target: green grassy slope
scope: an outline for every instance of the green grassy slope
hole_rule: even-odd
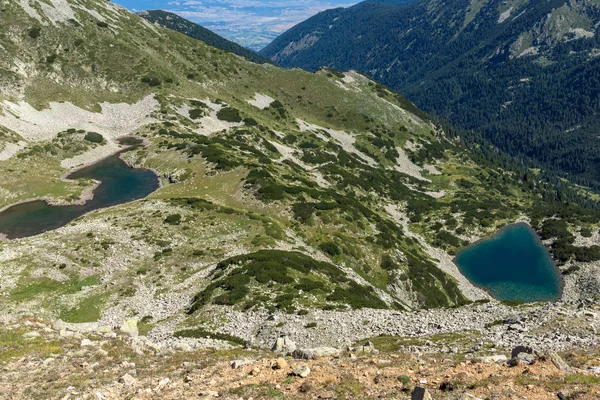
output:
[[[239,310],[278,309],[291,313],[314,309],[453,307],[483,297],[458,274],[450,259],[458,247],[527,215],[541,225],[547,217],[560,213],[571,231],[583,225],[597,231],[599,215],[577,208],[550,208],[550,190],[532,174],[525,177],[488,163],[482,164],[456,139],[448,136],[407,100],[359,74],[324,70],[314,73],[255,64],[172,31],[150,25],[140,17],[104,1],[70,0],[68,17],[52,23],[43,2],[31,2],[40,19],[28,14],[19,4],[10,3],[2,13],[0,68],[8,77],[0,102],[6,133],[3,144],[20,139],[27,146],[0,163],[0,171],[13,179],[0,182],[0,199],[3,205],[32,196],[67,201],[83,187],[60,180],[73,156],[96,160],[101,149],[110,149],[114,136],[132,134],[145,140],[146,146],[123,155],[131,164],[156,170],[164,186],[142,201],[90,213],[63,228],[32,238],[0,243],[1,301],[4,309],[48,314],[77,322],[135,317],[158,324],[182,317],[188,327],[203,323],[205,313],[222,306]],[[85,142],[81,126],[103,133],[108,141],[99,147]],[[134,126],[130,121],[143,105],[149,116]],[[36,136],[18,128],[29,121]],[[56,130],[65,119],[75,130]],[[15,108],[22,101],[36,108]],[[52,112],[69,106],[70,114]]]

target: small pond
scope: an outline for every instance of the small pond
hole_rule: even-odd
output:
[[[462,274],[474,284],[484,289],[494,297],[500,300],[515,300],[525,302],[548,301],[557,301],[561,295],[562,287],[562,275],[534,230],[528,224],[520,223],[507,226],[491,237],[480,241],[459,251],[454,261]]]
[[[94,191],[93,199],[82,205],[52,206],[41,200],[17,204],[0,213],[0,232],[8,239],[22,238],[37,235],[66,225],[75,219],[93,210],[109,207],[144,198],[159,188],[159,180],[155,173],[149,170],[131,168],[116,154],[87,167],[78,170],[67,176],[68,179],[76,180],[82,178],[96,179],[102,183]]]

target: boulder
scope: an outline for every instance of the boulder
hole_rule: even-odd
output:
[[[368,341],[363,344],[364,345],[359,346],[357,350],[358,352],[367,353],[367,354],[372,353],[376,351],[374,344],[370,341]]]
[[[235,360],[231,362],[231,366],[233,369],[237,369],[247,365],[249,365],[253,362],[250,360],[243,359],[245,360]]]
[[[35,331],[29,331],[31,332],[27,332],[22,335],[23,338],[36,338],[41,336],[39,332]]]
[[[427,390],[426,388],[420,387],[415,387],[415,388],[411,394],[411,400],[433,400],[432,396],[431,395]]]
[[[517,346],[511,350],[511,358],[515,358],[519,355],[517,354],[524,353],[533,354],[534,352],[533,348],[525,346]]]
[[[557,353],[553,352],[548,352],[547,356],[551,359],[552,362],[559,370],[567,372],[572,372],[573,370]]]
[[[500,363],[505,362],[509,359],[504,355],[492,355],[490,356],[486,356],[481,358],[481,362],[486,363]]]
[[[289,354],[293,353],[296,349],[297,348],[295,343],[286,335],[281,335],[276,341],[272,348],[272,351],[280,353]]]
[[[81,347],[95,347],[96,344],[90,340],[86,338],[81,341]]]
[[[523,352],[518,354],[516,358],[520,360],[521,362],[525,364],[530,365],[534,364],[537,360],[537,356],[533,354]]]
[[[300,364],[294,369],[293,374],[293,375],[298,376],[302,378],[307,378],[311,371],[310,369],[307,365],[303,364]]]
[[[329,347],[316,347],[318,348],[303,349],[299,349],[295,350],[292,354],[293,357],[299,359],[312,360],[324,357],[331,357],[338,356],[341,352],[337,349]]]
[[[137,337],[139,333],[137,325],[137,320],[133,319],[129,319],[129,320],[123,322],[119,329],[121,333],[123,333],[131,337]]]
[[[468,393],[464,393],[460,398],[459,400],[484,400],[480,398],[478,398]]]
[[[51,327],[53,330],[58,331],[66,330],[67,326],[67,325],[65,322],[60,319],[59,319],[52,322]]]
[[[136,379],[130,375],[128,374],[126,374],[119,378],[119,382],[122,383],[126,386],[132,386],[136,384]]]
[[[275,362],[273,366],[274,369],[281,370],[287,369],[289,365],[288,366],[288,362],[283,358],[278,358]]]

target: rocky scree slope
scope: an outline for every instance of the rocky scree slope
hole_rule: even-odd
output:
[[[364,2],[349,8],[326,11],[290,29],[260,52],[282,66],[315,70],[324,65],[342,70],[356,69],[401,92],[423,109],[445,118],[459,127],[480,132],[505,152],[527,158],[549,170],[559,171],[582,184],[598,189],[600,145],[597,139],[598,105],[594,97],[598,90],[598,71],[600,4],[595,0],[510,1],[490,0],[461,0],[449,2],[427,0],[408,6],[396,6],[383,2]]]
[[[128,134],[144,139],[145,146],[122,155],[132,165],[154,169],[161,177],[162,187],[147,199],[91,213],[62,228],[35,237],[0,243],[0,302],[7,315],[34,314],[76,323],[98,322],[112,327],[136,318],[143,334],[164,342],[180,336],[195,344],[219,331],[229,339],[250,334],[260,338],[259,331],[223,330],[239,315],[308,315],[313,309],[337,314],[361,309],[402,310],[459,306],[490,299],[486,293],[468,283],[451,261],[455,250],[512,222],[525,219],[542,232],[566,271],[564,300],[575,301],[597,295],[599,213],[555,201],[554,190],[533,175],[505,169],[434,124],[410,102],[359,73],[324,69],[314,73],[284,70],[268,64],[259,65],[151,23],[111,3],[102,1],[22,1],[1,3],[0,64],[4,90],[0,96],[3,158],[0,162],[0,204],[4,206],[35,197],[65,204],[76,201],[92,181],[67,182],[60,179],[70,168],[95,161],[120,149],[117,139]]]

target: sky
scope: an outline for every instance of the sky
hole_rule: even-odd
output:
[[[185,18],[193,21],[229,39],[237,42],[247,47],[258,50],[270,43],[277,36],[298,23],[321,11],[332,8],[345,7],[358,3],[360,0],[219,0],[112,0],[116,3],[135,11],[154,9],[160,9],[173,12]]]

